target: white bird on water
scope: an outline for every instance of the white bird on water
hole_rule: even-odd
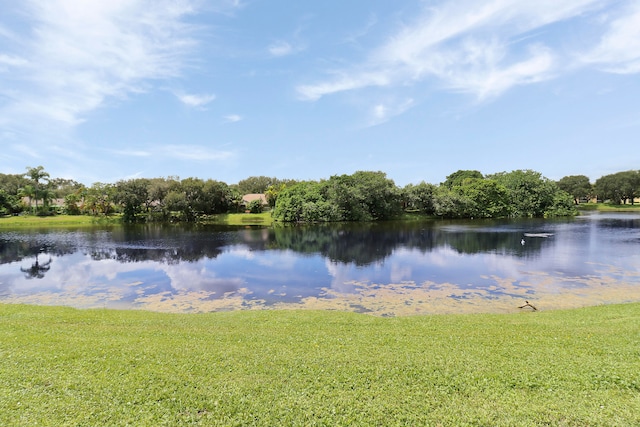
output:
[[[525,245],[525,240],[524,239],[525,238],[521,239],[521,245]]]

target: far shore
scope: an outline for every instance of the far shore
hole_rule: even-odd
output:
[[[88,226],[121,224],[121,215],[117,214],[107,216],[77,215],[65,215],[39,216],[26,214],[20,215],[0,217],[0,228],[7,227],[27,227]],[[249,213],[234,213],[214,215],[204,218],[198,223],[205,223],[225,225],[263,225],[268,226],[274,224],[270,211],[257,214]],[[585,203],[577,206],[580,211],[625,212],[640,212],[640,204],[632,204]],[[415,214],[407,214],[406,219],[416,219]]]

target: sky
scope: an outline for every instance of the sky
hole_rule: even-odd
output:
[[[233,184],[252,175],[315,181],[358,171],[382,171],[399,186],[425,181],[436,185],[458,169],[472,169],[486,174],[530,168],[555,181],[567,175],[586,175],[593,181],[604,175],[640,167],[640,0],[325,0],[321,1],[237,0],[0,0],[0,174],[24,174],[27,167],[43,166],[52,177],[73,179],[86,185],[138,178],[170,177],[212,179]]]

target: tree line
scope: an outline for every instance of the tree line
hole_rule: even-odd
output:
[[[446,177],[446,181],[437,185],[424,182],[399,187],[382,172],[360,171],[350,175],[337,175],[317,181],[300,181],[259,176],[250,177],[231,185],[210,179],[168,177],[164,178],[136,178],[110,183],[95,183],[88,187],[73,180],[51,177],[42,166],[26,168],[26,174],[0,174],[0,215],[27,213],[49,215],[57,213],[99,215],[122,214],[123,221],[197,221],[209,215],[246,211],[259,212],[264,208],[259,200],[245,206],[241,196],[252,193],[264,193],[275,221],[290,222],[368,221],[391,219],[408,212],[452,218],[548,217],[576,214],[575,205],[582,200],[594,198],[616,204],[631,203],[640,195],[640,171],[625,171],[603,176],[592,185],[585,175],[566,176],[555,183],[533,170],[518,170],[485,175],[475,170],[459,170]]]

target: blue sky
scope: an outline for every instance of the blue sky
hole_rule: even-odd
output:
[[[27,166],[41,165],[54,177],[71,178],[88,185],[138,177],[196,177],[234,183],[246,177],[262,175],[294,179],[319,179],[360,170],[383,171],[400,186],[423,181],[438,184],[458,169],[476,169],[486,174],[517,169],[533,169],[552,179],[581,173],[594,180],[605,174],[640,168],[640,3],[636,0],[394,0],[310,1],[255,0],[0,0],[0,173],[24,173]]]

